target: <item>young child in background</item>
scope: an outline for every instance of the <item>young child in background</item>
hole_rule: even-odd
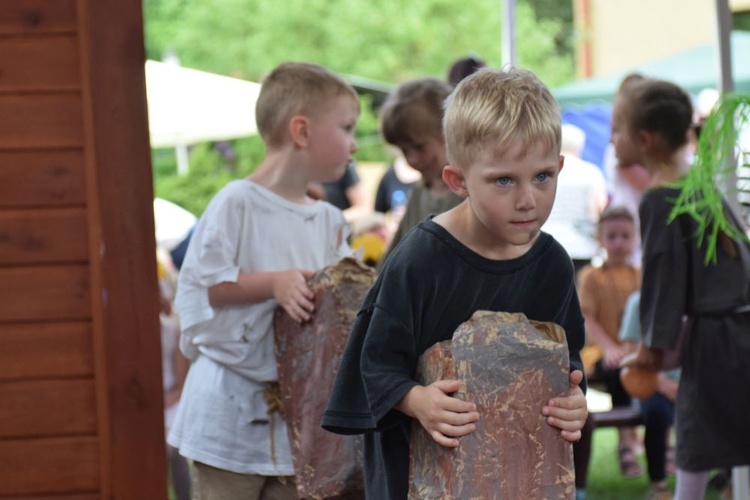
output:
[[[522,312],[532,320],[555,322],[563,327],[567,335],[571,370],[569,396],[538,403],[549,424],[560,429],[562,438],[575,442],[586,417],[586,401],[580,386],[583,376],[579,353],[584,341],[584,323],[575,291],[573,264],[565,251],[552,237],[539,231],[551,211],[555,196],[556,180],[564,159],[559,155],[561,118],[558,106],[547,88],[532,73],[522,70],[499,71],[484,69],[462,81],[447,102],[444,124],[449,165],[443,170],[443,180],[462,201],[457,207],[418,224],[392,253],[362,307],[346,347],[323,420],[326,430],[347,434],[365,433],[365,476],[367,499],[405,499],[408,491],[410,428],[417,420],[441,446],[456,447],[461,437],[473,431],[479,417],[474,404],[449,396],[460,387],[456,380],[443,380],[423,387],[413,379],[419,355],[437,342],[451,339],[456,328],[478,310]]]
[[[459,204],[463,200],[449,188],[442,178],[442,170],[447,164],[442,124],[444,102],[453,89],[450,85],[435,78],[421,78],[404,83],[398,86],[388,98],[381,109],[381,126],[384,139],[390,144],[399,148],[410,166],[421,173],[421,179],[413,186],[406,205],[405,211],[391,240],[389,251],[381,261],[381,266],[392,250],[412,228],[432,214],[439,214]]]
[[[733,240],[722,229],[717,235],[715,261],[706,263],[708,243],[699,241],[699,222],[686,211],[670,222],[670,217],[682,188],[673,184],[691,175],[685,149],[693,114],[691,98],[684,90],[669,82],[652,80],[635,84],[616,99],[613,112],[613,140],[617,155],[623,165],[638,163],[646,167],[652,177],[652,185],[642,198],[640,212],[643,247],[643,283],[640,302],[642,343],[633,363],[658,370],[662,367],[664,351],[676,348],[682,329],[683,316],[687,315],[689,328],[681,357],[682,369],[675,416],[677,477],[675,499],[703,499],[710,469],[750,464],[750,334],[750,244],[745,240]],[[722,219],[738,233],[744,232],[743,225],[720,197],[722,204],[712,214],[711,227]],[[701,213],[704,195],[697,193],[690,208]],[[709,163],[698,163],[694,168],[697,175],[713,168]],[[703,191],[716,195],[715,186],[701,183]],[[716,133],[704,128],[700,135]]]
[[[631,399],[620,382],[620,362],[627,352],[619,339],[620,323],[628,297],[640,288],[640,270],[630,263],[635,243],[635,224],[633,215],[624,207],[609,207],[600,214],[597,230],[597,239],[606,253],[603,265],[599,267],[589,265],[581,269],[578,280],[579,297],[585,320],[587,345],[582,355],[584,364],[591,375],[603,380],[607,391],[612,397],[612,407],[631,406]],[[643,473],[636,457],[637,436],[635,428],[618,428],[618,455],[622,475],[627,478],[638,477]]]
[[[279,395],[272,323],[274,311],[279,304],[295,321],[307,321],[314,313],[313,296],[305,281],[316,271],[348,254],[347,225],[340,210],[325,202],[312,200],[305,194],[309,183],[337,180],[343,174],[357,147],[353,136],[360,109],[357,95],[350,85],[329,70],[313,64],[294,62],[279,65],[264,79],[256,107],[256,121],[268,153],[258,169],[246,179],[232,181],[213,197],[197,226],[180,273],[176,302],[182,324],[181,349],[192,361],[169,442],[193,462],[193,499],[297,499],[291,453],[284,420],[270,405]]]

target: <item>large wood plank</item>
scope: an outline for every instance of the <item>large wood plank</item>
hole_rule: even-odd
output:
[[[79,208],[63,209],[57,209],[0,211],[0,265],[84,262],[88,260],[87,219],[85,209]]]
[[[68,33],[76,31],[76,12],[74,0],[1,0],[0,5],[0,35],[7,35],[53,33]]]
[[[96,381],[101,384],[98,400],[110,417],[99,426],[101,438],[106,445],[107,460],[102,463],[101,494],[103,498],[124,499],[164,499],[167,469],[163,422],[163,393],[161,385],[161,370],[153,211],[153,188],[147,116],[141,0],[78,0],[80,19],[82,90],[85,105],[87,181],[92,218],[99,230],[91,235],[93,248],[100,242],[107,244],[105,253],[91,252],[92,298],[96,364],[106,367]],[[106,297],[97,291],[106,289]]]
[[[61,94],[12,94],[0,95],[0,114],[3,118],[0,122],[0,149],[19,149],[65,147],[78,147],[83,145],[82,104],[79,93],[63,93]]]
[[[90,315],[89,272],[86,265],[69,265],[67,266],[47,266],[16,268],[0,268],[0,322],[22,321],[65,320],[88,319]]]
[[[0,496],[21,495],[51,495],[57,493],[92,493],[99,490],[99,443],[96,437],[81,436],[77,437],[22,440],[8,440],[0,441]]]
[[[94,364],[91,325],[85,321],[80,323],[53,323],[0,325],[0,381],[41,378],[85,377],[94,375]]]
[[[60,209],[20,210],[0,211],[0,265],[84,262],[88,259],[87,221],[85,208],[61,208]]]
[[[13,152],[0,152],[0,208],[38,206],[82,205],[86,202],[83,159],[83,153],[79,148],[70,150],[56,150]]]
[[[80,85],[80,73],[78,53],[78,41],[76,36],[66,36],[35,38],[0,38],[0,92],[54,90],[78,90]]]
[[[94,379],[69,379],[67,380],[51,380],[0,382],[0,439],[17,438],[28,436],[38,437],[72,435],[91,435],[96,433],[96,410]]]

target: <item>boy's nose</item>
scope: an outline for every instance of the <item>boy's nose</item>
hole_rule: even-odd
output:
[[[531,210],[535,208],[535,201],[531,187],[520,185],[518,189],[518,194],[516,200],[516,209],[522,211],[527,211]]]
[[[350,150],[352,152],[350,153],[355,153],[358,149],[358,145],[356,140],[352,138]]]

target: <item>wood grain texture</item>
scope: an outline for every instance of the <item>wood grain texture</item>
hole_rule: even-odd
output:
[[[0,4],[0,35],[21,35],[67,33],[74,32],[76,28],[76,8],[74,0],[2,0]]]
[[[20,149],[70,147],[79,147],[83,145],[82,105],[81,96],[77,93],[47,95],[23,94],[0,94],[0,114],[3,118],[0,122],[0,149]]]
[[[71,323],[48,323],[4,325],[0,323],[0,381],[27,379],[85,377],[94,376],[94,367],[91,324],[86,322],[73,322]]]
[[[98,491],[99,473],[99,447],[96,437],[77,437],[55,438],[28,440],[0,440],[0,496],[23,495],[51,495],[57,493],[89,493]]]
[[[568,352],[563,328],[551,323],[529,322],[523,314],[494,313],[480,310],[455,331],[452,340],[439,343],[427,350],[419,359],[416,379],[425,386],[438,380],[453,379],[462,383],[454,397],[475,403],[480,416],[475,431],[461,438],[458,449],[439,446],[417,421],[413,424],[410,460],[410,499],[441,499],[446,500],[474,498],[546,500],[575,498],[572,445],[561,437],[559,431],[548,424],[541,413],[542,406],[553,397],[566,395],[568,391]]]
[[[66,266],[45,266],[0,268],[0,281],[3,285],[0,289],[0,322],[26,321],[90,319],[91,311],[88,267],[84,265],[68,265]]]
[[[54,91],[59,90],[78,90],[80,86],[80,70],[78,58],[78,40],[74,35],[67,36],[23,38],[0,38],[0,92]]]
[[[50,150],[15,152],[0,151],[0,208],[25,207],[52,207],[74,205],[83,206],[86,202],[83,153],[79,148],[68,150]]]
[[[156,270],[153,205],[153,186],[146,100],[142,8],[141,0],[77,0],[78,31],[81,42],[81,87],[85,152],[85,170],[90,246],[92,321],[96,367],[102,454],[100,492],[102,498],[121,500],[136,499],[165,499],[167,472],[163,417],[163,392],[161,382],[159,299]]]
[[[87,215],[85,209],[61,209],[47,210],[22,210],[0,211],[0,265],[84,262],[88,260]]]
[[[27,436],[43,437],[48,436],[96,434],[96,412],[94,383],[92,379],[73,379],[71,380],[50,380],[28,381],[0,382],[0,422],[0,439],[17,438]]]

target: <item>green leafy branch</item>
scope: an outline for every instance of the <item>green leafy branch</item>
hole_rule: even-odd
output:
[[[747,235],[728,218],[724,208],[723,197],[716,184],[726,185],[728,179],[733,179],[737,168],[737,147],[738,131],[744,126],[750,124],[750,95],[731,93],[723,95],[718,105],[709,116],[702,128],[697,147],[694,165],[684,179],[677,184],[681,190],[668,219],[669,224],[682,214],[687,214],[696,221],[698,247],[706,245],[705,264],[716,263],[717,257],[717,245],[721,232],[737,241],[747,241]]]

